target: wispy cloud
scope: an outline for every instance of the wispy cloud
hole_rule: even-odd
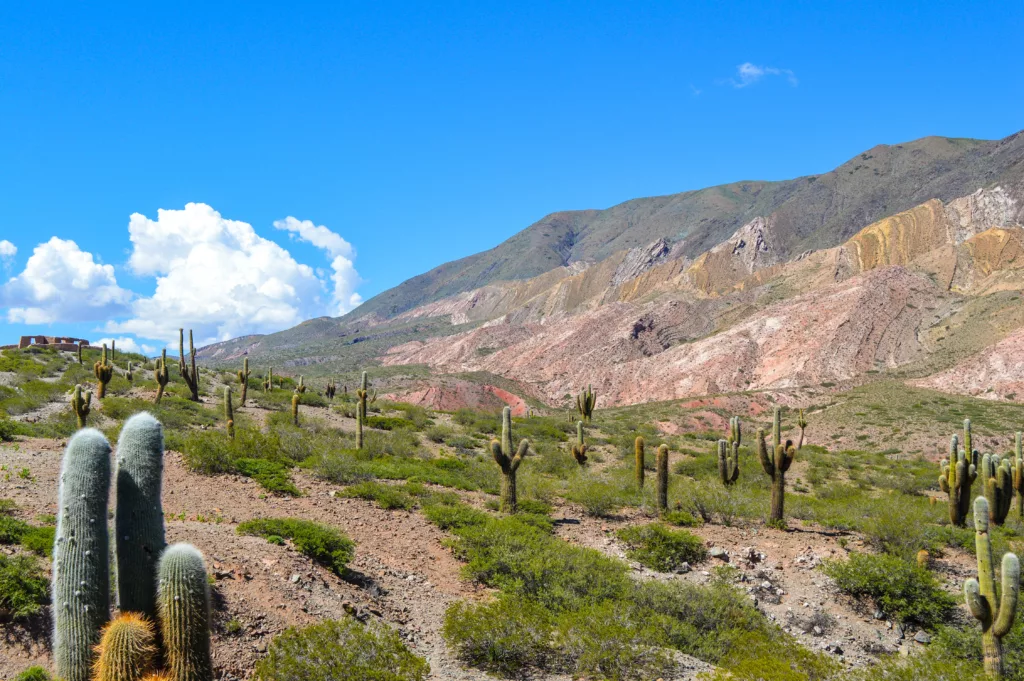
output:
[[[792,70],[768,66],[762,66],[754,64],[750,62],[746,62],[737,66],[737,72],[735,76],[725,81],[736,88],[743,88],[754,84],[760,81],[767,76],[774,76],[785,77],[791,86],[796,87],[799,82],[795,74]]]

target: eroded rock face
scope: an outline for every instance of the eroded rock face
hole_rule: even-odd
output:
[[[1000,341],[949,369],[922,380],[913,381],[914,385],[936,389],[946,392],[969,395],[990,399],[1021,399],[1024,395],[1024,329],[1018,329]]]

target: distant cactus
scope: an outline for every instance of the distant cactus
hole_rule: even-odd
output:
[[[71,400],[71,407],[77,418],[77,424],[79,429],[85,428],[90,409],[92,394],[90,390],[83,393],[81,385],[76,385]]]
[[[970,419],[964,419],[964,437],[965,449],[960,450],[958,436],[951,437],[950,458],[940,463],[940,476],[939,481],[941,490],[947,494],[949,499],[949,513],[950,521],[954,526],[964,527],[970,507],[972,486],[978,474],[979,453],[971,448],[972,440]]]
[[[299,424],[299,406],[301,399],[300,394],[297,390],[293,395],[291,401],[291,409],[292,413],[293,425],[298,426]]]
[[[127,368],[125,374],[126,380],[132,383],[134,377],[132,367],[132,363],[130,360],[127,364]]]
[[[300,394],[304,394],[307,388],[304,384],[304,379],[300,374],[296,390]]]
[[[513,449],[512,421],[510,407],[505,406],[502,413],[502,434],[501,441],[492,440],[491,445],[492,454],[502,473],[500,511],[511,514],[516,512],[517,504],[516,477],[518,468],[523,458],[527,455],[529,448],[529,441],[525,438],[520,441],[517,448]]]
[[[1015,500],[1016,510],[1019,517],[1024,520],[1024,451],[1022,451],[1022,431],[1017,431],[1015,435],[1015,443],[1014,452],[1012,458],[1012,486],[1016,493]]]
[[[739,450],[741,443],[741,425],[739,417],[735,416],[730,421],[728,440],[723,439],[718,441],[718,463],[720,479],[724,485],[729,486],[736,482],[739,476]]]
[[[329,379],[326,386],[325,390],[325,394],[328,399],[331,400],[335,397],[337,388],[335,381],[333,379]]]
[[[656,461],[656,467],[657,507],[659,512],[665,513],[668,509],[669,460],[669,449],[666,444],[662,444],[657,448]]]
[[[271,392],[273,389],[273,372],[272,367],[268,369],[267,376],[263,383],[264,392]]]
[[[157,656],[153,626],[147,618],[136,612],[124,612],[115,619],[109,622],[104,629],[97,650],[97,660],[94,666],[92,681],[142,681],[153,667]]]
[[[645,444],[642,436],[638,436],[635,440],[634,444],[635,464],[635,477],[638,491],[642,492],[644,488],[645,478],[645,453],[644,448]]]
[[[356,391],[357,399],[356,417],[357,423],[357,449],[361,449],[363,445],[363,428],[366,418],[366,408],[368,396],[368,383],[367,372],[363,371],[361,377],[361,381],[360,388]]]
[[[589,423],[592,418],[593,410],[596,404],[596,395],[592,390],[591,385],[588,384],[587,389],[578,395],[576,399],[576,406],[581,418]]]
[[[773,445],[770,453],[765,442],[765,434],[763,430],[758,430],[758,455],[764,471],[772,480],[771,506],[769,517],[769,522],[775,524],[785,524],[784,512],[785,474],[789,469],[798,451],[802,448],[806,426],[802,410],[799,415],[798,424],[800,431],[800,438],[798,443],[795,447],[790,439],[783,443],[781,437],[781,407],[775,407],[773,417],[772,441]]]
[[[186,362],[184,350],[184,342],[183,329],[179,329],[179,371],[183,380],[190,390],[190,399],[195,402],[199,402],[199,374],[196,365],[196,358],[195,349],[193,343],[193,333],[190,328],[189,337],[190,363]]]
[[[160,628],[166,665],[172,681],[213,681],[210,633],[210,599],[206,568],[202,554],[193,546],[186,544],[175,544],[165,550],[160,560],[157,593]]]
[[[980,474],[982,481],[982,491],[988,502],[991,522],[998,526],[1003,525],[1012,505],[1014,491],[1013,486],[1013,474],[1009,459],[1002,459],[994,454],[987,453],[983,456]]]
[[[148,413],[142,412],[133,416],[125,422],[119,438],[116,456],[116,476],[117,502],[114,519],[114,528],[117,574],[118,605],[121,611],[139,612],[156,621],[156,594],[157,562],[166,545],[161,497],[164,445],[163,428],[159,421]]]
[[[235,434],[234,429],[233,409],[232,398],[232,392],[230,386],[224,386],[224,406],[226,427],[226,431],[229,437],[233,439]]]
[[[53,556],[52,599],[54,623],[53,654],[57,676],[65,681],[89,681],[94,656],[94,646],[99,642],[101,631],[109,618],[109,537],[106,523],[111,473],[110,466],[110,444],[98,430],[86,429],[78,432],[69,441],[64,457],[60,478],[57,523]]]
[[[578,464],[582,466],[587,462],[588,458],[586,455],[588,448],[584,441],[584,428],[583,421],[577,421],[577,443],[571,446],[571,451],[573,456]]]
[[[94,364],[94,373],[97,380],[97,395],[98,399],[104,399],[107,385],[113,377],[113,366],[107,363],[107,347],[104,343],[102,349],[102,358]]]
[[[166,347],[162,351],[161,359],[157,360],[156,368],[154,372],[158,387],[155,402],[157,405],[162,398],[165,388],[169,381],[169,374],[167,366],[166,351]]]
[[[79,365],[83,365],[83,344],[78,342],[77,347],[77,357]]]
[[[238,379],[241,387],[241,391],[239,407],[244,408],[246,403],[247,397],[248,380],[251,373],[249,369],[248,359],[247,357],[243,359],[243,367],[237,374]]]
[[[964,585],[965,598],[971,614],[982,624],[982,647],[984,667],[987,676],[994,679],[1002,679],[1004,668],[1002,639],[1012,628],[1016,613],[1020,584],[1020,565],[1017,555],[1007,552],[1002,559],[1002,578],[1001,601],[997,602],[989,528],[990,509],[987,499],[979,496],[974,502],[974,520],[976,532],[976,553],[978,565],[978,579],[968,579]]]

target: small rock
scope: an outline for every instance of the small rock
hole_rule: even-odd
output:
[[[812,630],[812,633],[816,636],[820,636],[824,633],[820,626],[814,626]]]
[[[729,556],[725,549],[718,547],[712,547],[709,551],[709,556],[723,561],[725,562],[729,562]]]
[[[685,574],[690,572],[692,568],[688,562],[684,562],[676,568],[675,572],[678,574]]]
[[[882,620],[884,617],[884,613],[880,610],[876,610],[873,615],[873,618],[877,620]]]
[[[297,574],[293,574],[290,579],[291,583],[295,584],[299,582],[300,578],[301,577]]]
[[[923,630],[920,630],[915,634],[914,639],[917,643],[928,645],[931,641],[931,637],[928,633]]]

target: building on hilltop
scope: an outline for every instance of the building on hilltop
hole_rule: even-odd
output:
[[[21,336],[17,347],[20,349],[31,347],[41,347],[52,348],[63,351],[77,351],[79,347],[88,348],[90,344],[89,340],[69,337],[63,337],[41,336],[38,335],[34,336]]]

